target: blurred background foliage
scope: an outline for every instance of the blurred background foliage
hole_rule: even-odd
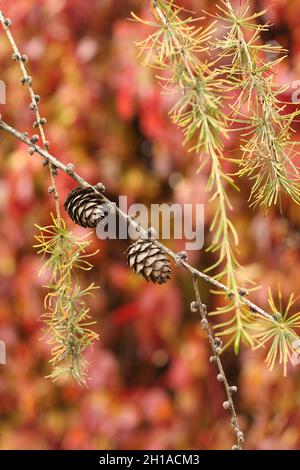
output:
[[[231,447],[232,440],[227,413],[222,409],[223,390],[208,359],[209,353],[206,339],[200,328],[199,318],[189,312],[189,302],[193,299],[189,276],[180,270],[165,286],[150,285],[131,272],[124,262],[125,241],[100,241],[93,235],[92,251],[100,249],[100,253],[91,260],[96,268],[84,274],[84,283],[96,282],[102,287],[89,304],[101,339],[87,355],[90,365],[89,389],[83,388],[70,382],[54,383],[44,378],[49,372],[50,347],[41,338],[45,278],[36,276],[43,263],[34,251],[34,223],[49,225],[53,202],[48,193],[49,177],[38,158],[29,157],[24,146],[5,135],[0,135],[0,337],[7,344],[7,365],[0,365],[0,449],[164,449],[183,448],[218,449]],[[15,0],[0,2],[0,7],[13,21],[13,32],[22,52],[30,57],[29,67],[37,92],[42,96],[41,111],[48,120],[46,131],[51,144],[51,151],[65,162],[74,162],[79,173],[92,183],[104,182],[109,197],[116,201],[119,194],[128,195],[129,201],[150,204],[154,202],[204,203],[207,227],[213,216],[205,192],[207,169],[197,175],[199,163],[196,156],[182,148],[182,136],[169,119],[170,96],[162,94],[152,70],[140,66],[134,42],[148,34],[141,25],[128,21],[131,10],[147,18],[148,3],[135,0]],[[223,356],[230,381],[238,385],[237,403],[242,427],[247,435],[247,447],[261,449],[300,449],[300,380],[298,367],[289,367],[288,378],[283,378],[281,367],[267,372],[264,350],[252,352],[243,348],[238,358],[229,349]],[[300,208],[284,200],[283,212],[273,208],[266,217],[259,211],[248,209],[249,184],[243,179],[241,194],[232,192],[233,218],[241,238],[240,259],[248,275],[262,287],[251,297],[263,307],[267,307],[267,288],[281,285],[284,298],[300,291]],[[291,85],[300,77],[300,3],[296,0],[254,1],[256,9],[270,8],[263,18],[273,23],[271,31],[264,36],[264,41],[277,41],[290,50],[289,58],[279,65],[277,78],[279,83],[291,83],[289,101],[294,90]],[[19,69],[12,61],[10,48],[2,31],[0,38],[1,79],[7,84],[7,104],[1,106],[1,113],[6,121],[22,131],[30,132],[33,118],[26,93],[19,83]],[[200,15],[202,9],[214,12],[214,5],[207,0],[177,0],[180,4]],[[190,261],[202,269],[212,262],[211,256],[202,251],[189,253]],[[58,184],[62,200],[75,185],[68,176],[59,173]],[[210,309],[215,308],[219,298],[212,297],[204,284],[201,292]],[[226,144],[226,152],[237,153],[238,142],[233,136]],[[183,242],[170,242],[173,250],[184,249]],[[85,232],[70,222],[69,226],[77,233]]]

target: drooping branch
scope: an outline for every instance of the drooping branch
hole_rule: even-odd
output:
[[[269,30],[270,24],[258,24],[257,19],[262,16],[264,12],[250,13],[251,2],[247,0],[242,7],[236,13],[230,0],[222,0],[216,19],[226,24],[226,33],[222,39],[218,39],[215,45],[223,62],[220,72],[225,74],[228,88],[237,92],[237,97],[232,107],[232,123],[239,123],[243,130],[241,150],[242,158],[236,161],[240,167],[238,176],[246,176],[253,181],[250,197],[253,206],[260,206],[266,211],[273,205],[280,201],[282,193],[288,195],[296,204],[300,204],[300,187],[299,183],[300,173],[294,161],[299,153],[295,150],[300,143],[292,140],[293,130],[292,125],[300,111],[288,112],[286,108],[287,103],[282,100],[282,96],[290,86],[276,83],[275,75],[276,67],[286,56],[286,52],[280,45],[261,44],[261,33]]]
[[[244,439],[243,432],[239,429],[237,417],[233,401],[233,395],[237,390],[236,386],[230,386],[227,379],[221,362],[220,355],[222,351],[222,342],[219,337],[214,337],[213,331],[208,322],[205,306],[202,304],[200,294],[198,283],[198,278],[202,279],[228,294],[228,288],[223,284],[212,277],[199,271],[187,263],[185,253],[176,253],[169,249],[157,240],[153,240],[164,252],[174,259],[178,267],[182,266],[191,274],[196,298],[196,301],[192,302],[191,309],[194,312],[199,311],[202,318],[201,324],[203,329],[207,332],[209,340],[213,353],[211,357],[211,362],[216,363],[218,370],[217,380],[223,384],[227,398],[223,405],[224,409],[229,410],[231,414],[231,425],[236,437],[236,444],[231,448],[234,450],[241,450]],[[18,131],[0,119],[0,129],[8,133],[24,143],[31,149],[30,153],[32,156],[36,154],[58,169],[63,171],[67,174],[83,187],[90,187],[100,194],[104,203],[111,206],[128,224],[134,227],[142,238],[149,238],[151,231],[146,230],[137,223],[135,219],[129,216],[103,195],[104,187],[102,183],[92,186],[77,173],[72,163],[64,164],[57,158],[45,150],[41,148],[28,137],[28,135]],[[253,304],[245,298],[245,293],[241,288],[240,297],[243,302],[252,306],[252,310],[256,309],[256,312],[273,321],[273,317],[258,307]],[[85,378],[83,377],[82,383],[85,383]],[[55,371],[54,374],[59,373]]]
[[[210,225],[211,241],[207,249],[217,257],[212,266],[208,267],[207,271],[214,272],[215,279],[224,282],[231,291],[230,300],[226,305],[213,313],[219,317],[225,315],[227,319],[225,330],[223,320],[215,326],[222,335],[228,337],[226,347],[233,343],[235,352],[238,352],[241,342],[253,347],[253,341],[248,329],[252,319],[240,298],[237,277],[241,267],[238,258],[239,237],[233,221],[231,220],[232,206],[229,195],[229,187],[237,189],[233,178],[224,170],[224,140],[228,135],[227,120],[223,108],[224,101],[222,92],[223,82],[215,66],[215,61],[209,56],[207,47],[214,29],[214,23],[205,28],[197,25],[196,19],[190,16],[182,17],[184,9],[167,0],[151,0],[153,21],[144,20],[132,13],[134,20],[146,25],[151,32],[145,39],[137,44],[143,56],[145,65],[153,65],[162,71],[164,75],[160,82],[166,92],[176,94],[176,102],[170,112],[173,121],[182,131],[185,138],[184,143],[190,146],[189,150],[194,152],[201,161],[201,169],[206,162],[210,165],[207,189],[210,194],[210,202],[214,207],[214,214]]]
[[[111,201],[102,194],[105,189],[104,184],[100,183],[94,187],[89,183],[76,172],[73,163],[64,164],[59,159],[37,145],[32,143],[28,135],[17,130],[0,119],[0,129],[8,133],[24,143],[30,148],[34,150],[34,154],[39,155],[42,159],[47,160],[57,168],[63,171],[76,181],[80,185],[86,187],[93,187],[95,191],[100,193],[105,204],[114,208],[121,218],[125,220],[139,233],[141,237],[145,238],[149,237],[149,231],[140,226],[134,219],[119,208]],[[209,275],[198,270],[189,264],[181,254],[175,253],[159,241],[155,240],[153,241],[176,262],[177,266],[185,268],[190,274],[199,278],[228,295],[230,297],[230,289],[224,284]],[[247,306],[251,312],[276,323],[276,318],[249,300],[247,291],[243,288],[239,288],[239,295],[242,302]]]
[[[241,304],[247,313],[255,314],[262,320],[269,322],[272,327],[280,329],[280,321],[274,307],[272,315],[249,300],[247,291],[237,286],[235,273],[238,263],[235,257],[233,248],[237,238],[235,230],[227,215],[231,208],[227,195],[227,183],[233,183],[230,177],[223,172],[221,161],[223,157],[223,144],[220,135],[226,135],[225,119],[220,107],[222,101],[214,84],[217,76],[207,63],[203,69],[197,58],[197,49],[201,43],[206,43],[210,34],[210,28],[204,31],[202,36],[198,37],[193,27],[183,28],[190,23],[186,20],[178,24],[176,14],[180,9],[173,11],[174,3],[163,0],[152,0],[156,20],[163,33],[167,32],[167,45],[174,51],[163,56],[162,51],[164,47],[159,42],[155,44],[160,49],[163,67],[174,67],[175,72],[181,71],[178,77],[174,74],[184,98],[173,108],[173,120],[183,129],[187,141],[197,136],[198,141],[194,150],[211,158],[211,173],[209,189],[213,191],[212,201],[219,200],[213,225],[221,223],[213,239],[211,248],[222,253],[215,266],[226,263],[228,268],[214,278],[188,264],[186,252],[175,253],[157,240],[153,240],[153,232],[140,226],[135,219],[129,216],[103,195],[105,188],[100,182],[94,187],[76,172],[73,163],[64,164],[56,157],[50,154],[43,127],[46,121],[40,114],[38,106],[39,98],[33,91],[32,80],[25,67],[28,58],[21,54],[10,31],[10,22],[0,11],[0,20],[13,50],[13,59],[19,63],[22,74],[21,84],[27,87],[31,98],[30,109],[35,112],[36,118],[33,128],[38,128],[44,149],[37,145],[37,136],[30,137],[10,126],[0,118],[0,128],[28,146],[30,155],[39,155],[49,167],[52,181],[51,192],[55,197],[59,221],[59,208],[55,177],[58,170],[64,171],[81,186],[91,188],[100,195],[103,202],[117,212],[121,218],[136,230],[141,238],[149,239],[174,260],[178,268],[182,267],[188,271],[191,276],[196,300],[191,303],[191,312],[199,312],[201,319],[201,326],[206,333],[212,350],[211,363],[215,363],[218,369],[217,380],[223,384],[227,398],[222,407],[231,413],[231,424],[237,441],[232,449],[241,449],[245,438],[239,427],[238,420],[233,400],[233,394],[237,391],[237,387],[230,385],[226,377],[220,357],[222,350],[222,341],[214,332],[208,321],[206,305],[202,304],[198,280],[202,280],[225,294],[230,304],[238,311]],[[53,359],[55,361],[65,356],[65,351],[69,350],[77,362],[73,346],[73,332],[68,329],[64,337],[69,338]],[[70,300],[57,289],[57,297],[63,306]],[[86,344],[97,336],[88,330],[89,335]],[[193,111],[193,117],[190,121],[187,112],[190,107]],[[264,118],[268,118],[268,111],[263,103]],[[247,52],[245,41],[242,36],[243,51]],[[175,26],[183,27],[178,36]],[[272,142],[267,141],[269,149],[272,155]],[[242,313],[237,315],[238,322],[242,320]],[[189,92],[192,94],[190,100],[185,94]],[[92,284],[85,292],[95,288]],[[277,165],[278,161],[274,153],[274,160]],[[199,129],[204,129],[204,132],[197,133]],[[252,65],[249,60],[248,65],[251,70]],[[40,237],[42,246],[45,241]],[[226,4],[230,4],[229,0],[224,0]],[[73,372],[76,376],[78,368]],[[89,312],[84,310],[84,316]],[[83,330],[83,336],[88,332]],[[66,262],[61,264],[65,268]],[[264,342],[265,333],[262,333]],[[145,42],[147,48],[148,38]],[[70,281],[70,291],[72,286]]]

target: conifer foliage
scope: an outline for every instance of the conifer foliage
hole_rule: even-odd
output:
[[[277,46],[262,44],[261,33],[267,31],[270,26],[259,22],[265,12],[253,14],[250,3],[244,2],[235,10],[230,0],[219,0],[218,12],[207,26],[170,0],[154,0],[149,3],[153,19],[145,20],[132,13],[134,20],[148,27],[149,35],[137,44],[144,64],[154,68],[164,91],[174,95],[169,117],[182,132],[183,142],[199,160],[199,172],[206,165],[208,200],[214,208],[214,216],[210,226],[210,240],[206,248],[214,258],[214,263],[203,272],[189,264],[186,252],[176,253],[151,236],[151,231],[142,227],[75,171],[73,163],[65,164],[50,153],[50,144],[45,135],[46,118],[42,117],[39,110],[40,98],[33,89],[33,79],[27,72],[28,57],[20,52],[11,31],[12,22],[0,11],[0,20],[12,49],[12,58],[18,64],[21,73],[20,84],[28,90],[30,100],[29,107],[34,113],[33,127],[38,133],[31,137],[15,129],[0,119],[0,129],[26,144],[31,156],[39,156],[49,171],[51,184],[47,191],[54,196],[55,211],[48,226],[37,226],[36,247],[43,260],[42,274],[47,277],[44,315],[45,337],[52,348],[50,361],[53,368],[49,375],[53,380],[70,375],[83,386],[87,383],[88,365],[83,353],[99,338],[94,329],[87,300],[97,288],[94,282],[83,288],[78,281],[77,272],[91,270],[90,257],[98,253],[89,253],[89,233],[82,237],[71,233],[61,214],[61,204],[57,186],[58,172],[64,172],[79,184],[68,196],[64,204],[67,214],[74,223],[84,228],[95,228],[104,217],[103,203],[113,206],[123,220],[136,229],[140,237],[128,247],[126,254],[128,266],[148,281],[164,285],[171,277],[172,263],[188,272],[194,298],[190,306],[191,311],[200,315],[202,329],[206,332],[211,352],[210,362],[217,367],[217,380],[223,384],[226,398],[222,405],[230,414],[230,421],[236,442],[232,449],[242,449],[244,440],[233,401],[236,386],[229,384],[221,362],[222,350],[232,345],[237,354],[242,343],[253,348],[267,347],[266,363],[272,369],[278,360],[286,374],[288,365],[299,345],[300,312],[295,311],[293,295],[285,306],[279,289],[277,303],[270,291],[268,311],[254,304],[248,297],[250,292],[247,279],[240,287],[242,267],[239,261],[239,237],[232,211],[231,193],[239,189],[239,176],[249,181],[251,186],[249,197],[250,204],[264,213],[288,196],[295,205],[300,203],[299,170],[295,163],[297,144],[292,138],[294,122],[300,111],[286,112],[286,104],[281,97],[287,88],[276,83],[276,67],[284,58],[285,51]],[[209,313],[202,300],[199,279],[215,289],[212,293],[223,297],[217,310]],[[239,132],[240,152],[238,158],[228,158],[225,151],[226,141],[231,132]],[[236,164],[236,174],[227,172],[228,162]]]

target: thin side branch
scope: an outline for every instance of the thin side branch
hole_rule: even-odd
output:
[[[30,108],[35,114],[35,120],[33,127],[38,129],[45,150],[49,152],[50,145],[46,138],[45,132],[43,127],[46,123],[46,119],[41,117],[39,107],[40,97],[34,91],[32,83],[32,77],[28,74],[26,66],[28,59],[26,55],[20,53],[19,49],[10,30],[11,24],[11,20],[6,18],[0,9],[0,21],[13,51],[13,60],[19,63],[22,76],[20,83],[27,87],[31,99]],[[51,165],[50,164],[49,169],[51,179],[52,191],[55,201],[56,214],[58,219],[60,219],[60,215],[59,196],[55,180],[57,172],[55,166]]]
[[[225,373],[220,359],[221,343],[220,339],[215,337],[214,336],[212,329],[207,319],[207,310],[206,305],[202,304],[198,282],[198,278],[196,275],[192,275],[194,291],[197,300],[191,304],[191,309],[193,310],[197,308],[202,319],[201,322],[202,327],[207,333],[209,341],[213,354],[210,359],[210,362],[216,363],[219,373],[217,377],[219,382],[223,383],[227,398],[227,400],[223,404],[224,409],[230,410],[231,416],[231,425],[236,437],[237,445],[233,447],[233,449],[242,450],[242,445],[244,441],[244,436],[239,427],[238,420],[233,400],[233,393],[236,393],[237,389],[235,386],[230,386]]]

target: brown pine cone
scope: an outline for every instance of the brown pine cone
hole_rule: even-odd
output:
[[[96,228],[100,220],[104,218],[105,214],[101,206],[103,203],[102,196],[94,191],[92,187],[83,187],[79,186],[70,192],[64,204],[64,206],[70,217],[75,223],[83,227]]]
[[[163,284],[170,279],[171,267],[170,262],[163,251],[152,241],[140,239],[131,245],[127,251],[127,261],[130,267],[137,273],[143,275],[146,280],[155,283]]]

